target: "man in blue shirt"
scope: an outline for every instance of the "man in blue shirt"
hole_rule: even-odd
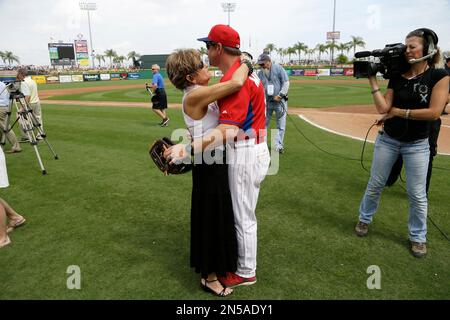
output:
[[[262,82],[265,90],[266,104],[266,127],[269,131],[271,117],[274,111],[276,115],[277,135],[275,141],[275,150],[280,153],[284,153],[284,145],[283,143],[286,125],[287,100],[287,96],[289,88],[289,79],[285,70],[279,65],[272,62],[270,56],[264,53],[259,56],[257,63],[261,68],[258,73],[258,75]]]
[[[163,127],[168,125],[169,119],[166,115],[165,109],[167,108],[167,97],[165,91],[164,81],[160,73],[159,74],[160,69],[159,65],[155,64],[152,67],[152,72],[153,74],[151,90],[152,90],[154,94],[151,99],[152,103],[152,108],[155,113],[160,117],[161,117],[162,121],[159,125]]]

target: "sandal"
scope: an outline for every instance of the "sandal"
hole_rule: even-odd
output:
[[[213,280],[209,280],[202,278],[201,281],[201,287],[204,291],[212,294],[219,297],[226,297],[230,295],[235,291],[230,288],[224,287],[222,291],[218,293],[208,286],[208,283],[219,281],[218,279]],[[226,293],[227,288],[228,289],[232,290],[228,293]],[[204,279],[204,283],[203,281]]]
[[[21,219],[13,224],[9,224],[7,228],[7,233],[13,232],[12,231],[16,228],[22,226],[26,221],[26,219],[22,217]]]
[[[11,242],[10,238],[7,236],[6,237],[6,238],[4,242],[0,244],[0,248],[2,248],[10,244]]]

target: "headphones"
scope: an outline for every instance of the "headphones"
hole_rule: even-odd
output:
[[[418,59],[410,59],[408,62],[412,64],[426,60],[431,58],[438,52],[437,45],[438,41],[438,37],[436,33],[432,30],[427,28],[421,28],[413,31],[408,34],[407,38],[413,36],[418,36],[422,38],[424,43],[423,57]]]

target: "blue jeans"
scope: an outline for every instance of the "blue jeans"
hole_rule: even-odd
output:
[[[278,103],[276,102],[268,102],[266,112],[266,127],[269,132],[270,123],[273,112],[275,111],[276,117],[277,135],[275,141],[275,148],[278,150],[284,147],[283,143],[286,125],[286,121],[287,103],[282,101]]]
[[[376,139],[370,178],[363,198],[361,202],[359,212],[360,213],[359,220],[365,223],[371,223],[373,216],[377,210],[381,194],[391,170],[400,153],[403,157],[406,174],[407,184],[407,190],[409,201],[409,219],[408,224],[410,240],[416,242],[426,242],[427,224],[427,211],[428,207],[426,189],[426,180],[430,149],[428,139],[423,139],[410,142],[401,142],[388,136],[384,131],[378,135]]]

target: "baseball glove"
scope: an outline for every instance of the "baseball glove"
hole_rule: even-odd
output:
[[[179,163],[168,163],[171,162],[165,159],[164,155],[165,147],[168,148],[174,145],[174,144],[169,138],[165,137],[164,138],[156,140],[152,145],[149,150],[149,154],[151,158],[159,169],[166,175],[171,174],[182,174],[187,172],[192,169],[192,164],[183,162]]]

